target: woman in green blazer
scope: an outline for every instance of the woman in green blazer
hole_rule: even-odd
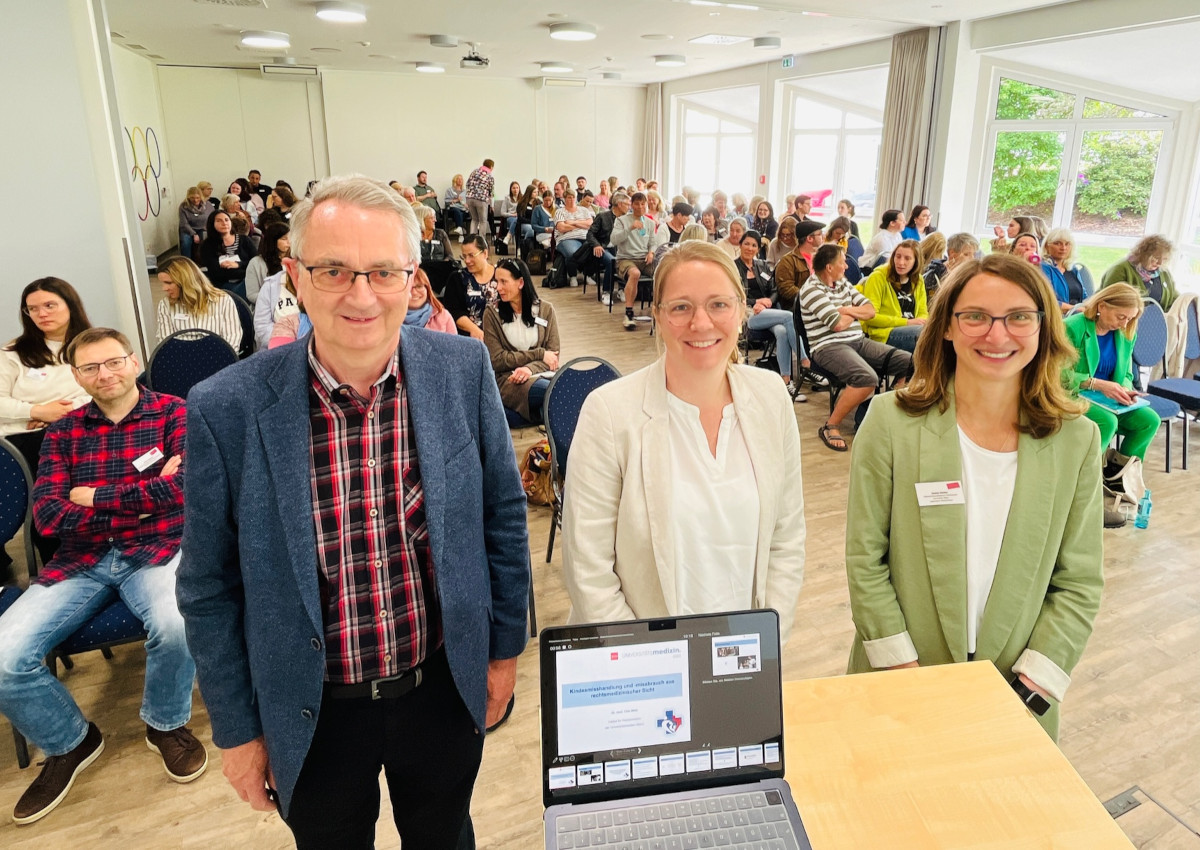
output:
[[[1061,374],[1073,358],[1053,291],[1037,268],[1008,254],[992,254],[963,264],[943,283],[915,355],[916,373],[908,388],[877,398],[860,428],[851,463],[846,546],[847,573],[856,632],[848,672],[987,659],[993,662],[1028,706],[1049,708],[1039,719],[1050,735],[1057,737],[1058,707],[1091,632],[1103,588],[1102,557],[1101,449],[1098,430],[1064,388]]]
[[[1142,309],[1142,299],[1137,290],[1125,283],[1116,283],[1101,290],[1082,303],[1083,310],[1066,318],[1064,323],[1068,338],[1078,353],[1078,361],[1064,372],[1064,378],[1069,388],[1077,395],[1082,390],[1098,391],[1118,405],[1130,405],[1139,394],[1133,390],[1132,352],[1136,338],[1137,321]],[[1088,402],[1086,415],[1099,426],[1101,446],[1108,446],[1116,434],[1122,438],[1118,450],[1123,454],[1145,460],[1145,452],[1162,422],[1154,409],[1143,407],[1117,414],[1098,403]]]
[[[1119,282],[1129,283],[1143,296],[1151,298],[1159,303],[1165,313],[1177,299],[1178,294],[1172,275],[1165,265],[1170,260],[1173,249],[1171,242],[1159,235],[1152,235],[1143,238],[1136,244],[1126,259],[1109,268],[1103,275],[1101,286],[1106,287]]]
[[[919,244],[913,240],[904,240],[894,248],[886,264],[874,270],[858,287],[875,308],[875,316],[862,322],[866,333],[872,339],[913,353],[928,316],[926,292],[923,277],[923,262]]]

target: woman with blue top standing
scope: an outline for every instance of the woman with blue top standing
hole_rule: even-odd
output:
[[[1068,385],[1076,394],[1083,390],[1098,392],[1111,401],[1113,407],[1126,407],[1136,402],[1139,394],[1133,390],[1134,367],[1132,361],[1138,318],[1142,309],[1142,298],[1135,288],[1125,283],[1116,283],[1101,290],[1083,302],[1083,311],[1065,318],[1067,337],[1078,353],[1078,361],[1064,374]],[[1114,436],[1122,438],[1117,449],[1120,453],[1142,459],[1161,422],[1157,413],[1150,407],[1141,407],[1117,413],[1101,402],[1089,401],[1086,416],[1099,426],[1101,446],[1108,446]]]
[[[1061,308],[1065,315],[1075,305],[1080,303],[1094,292],[1094,284],[1090,271],[1080,263],[1072,263],[1075,247],[1073,235],[1067,228],[1055,228],[1048,233],[1044,242],[1042,268],[1053,288]]]
[[[928,319],[927,298],[922,274],[924,264],[918,243],[912,240],[903,240],[892,252],[886,264],[874,270],[863,282],[859,288],[875,309],[875,316],[862,322],[865,331],[871,339],[913,353],[919,337]]]

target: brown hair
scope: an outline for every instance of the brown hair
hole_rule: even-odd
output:
[[[21,295],[19,313],[22,333],[7,346],[5,350],[13,351],[23,365],[29,368],[39,368],[53,365],[56,359],[47,345],[44,334],[25,310],[28,296],[34,292],[41,291],[56,295],[64,301],[69,313],[69,320],[62,345],[57,358],[58,362],[67,363],[66,352],[74,337],[91,326],[79,295],[71,284],[56,277],[45,277],[32,282],[25,287]]]
[[[1094,322],[1098,314],[1098,307],[1102,304],[1110,307],[1135,311],[1134,315],[1122,330],[1127,339],[1132,340],[1136,334],[1138,320],[1144,308],[1142,295],[1128,283],[1120,282],[1111,284],[1099,290],[1080,304],[1084,315]]]
[[[133,349],[127,337],[118,330],[104,327],[93,327],[85,330],[78,334],[65,349],[67,360],[71,365],[75,366],[75,356],[79,348],[109,339],[115,340],[121,344],[127,355],[133,353]]]
[[[1145,237],[1135,244],[1128,256],[1129,262],[1136,266],[1144,265],[1145,261],[1152,256],[1159,256],[1164,263],[1168,261],[1173,251],[1173,244],[1164,237],[1156,234]]]
[[[738,303],[743,309],[743,322],[746,302],[746,291],[732,258],[716,245],[705,241],[692,240],[679,242],[662,257],[655,271],[653,285],[653,309],[656,314],[661,311],[663,303],[662,297],[667,280],[682,264],[690,262],[702,262],[711,263],[719,267],[728,279]],[[731,363],[738,363],[739,352],[736,347],[731,354]],[[658,335],[658,344],[661,350],[661,335]]]
[[[919,281],[925,264],[919,243],[915,240],[906,239],[899,242],[889,255],[886,266],[886,277],[889,283],[895,288],[902,282],[895,267],[895,252],[902,248],[907,249],[913,256],[913,266],[909,273],[907,282],[914,285]]]
[[[1035,357],[1022,372],[1021,381],[1019,430],[1039,439],[1056,433],[1064,419],[1081,415],[1085,406],[1071,398],[1063,384],[1062,371],[1078,357],[1066,336],[1060,309],[1050,284],[1037,267],[1023,260],[1005,253],[992,253],[979,260],[966,261],[952,272],[940,286],[930,311],[928,323],[919,337],[914,358],[915,374],[910,383],[896,393],[898,407],[911,416],[923,415],[935,406],[943,413],[948,409],[950,398],[949,385],[955,374],[957,361],[953,345],[946,337],[954,320],[953,313],[963,289],[978,275],[987,274],[999,277],[1016,285],[1029,295],[1043,314]]]

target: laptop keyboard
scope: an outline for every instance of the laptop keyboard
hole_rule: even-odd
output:
[[[722,847],[734,850],[800,850],[779,791],[770,790],[735,794],[721,794],[717,788],[713,796],[651,805],[639,805],[558,817],[556,821],[556,850],[601,847],[611,850],[694,850]]]

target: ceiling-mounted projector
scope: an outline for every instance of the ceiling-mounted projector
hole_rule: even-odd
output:
[[[490,61],[488,58],[479,54],[475,45],[469,43],[470,50],[467,55],[461,58],[460,63],[460,68],[465,69],[483,69],[489,67]]]

